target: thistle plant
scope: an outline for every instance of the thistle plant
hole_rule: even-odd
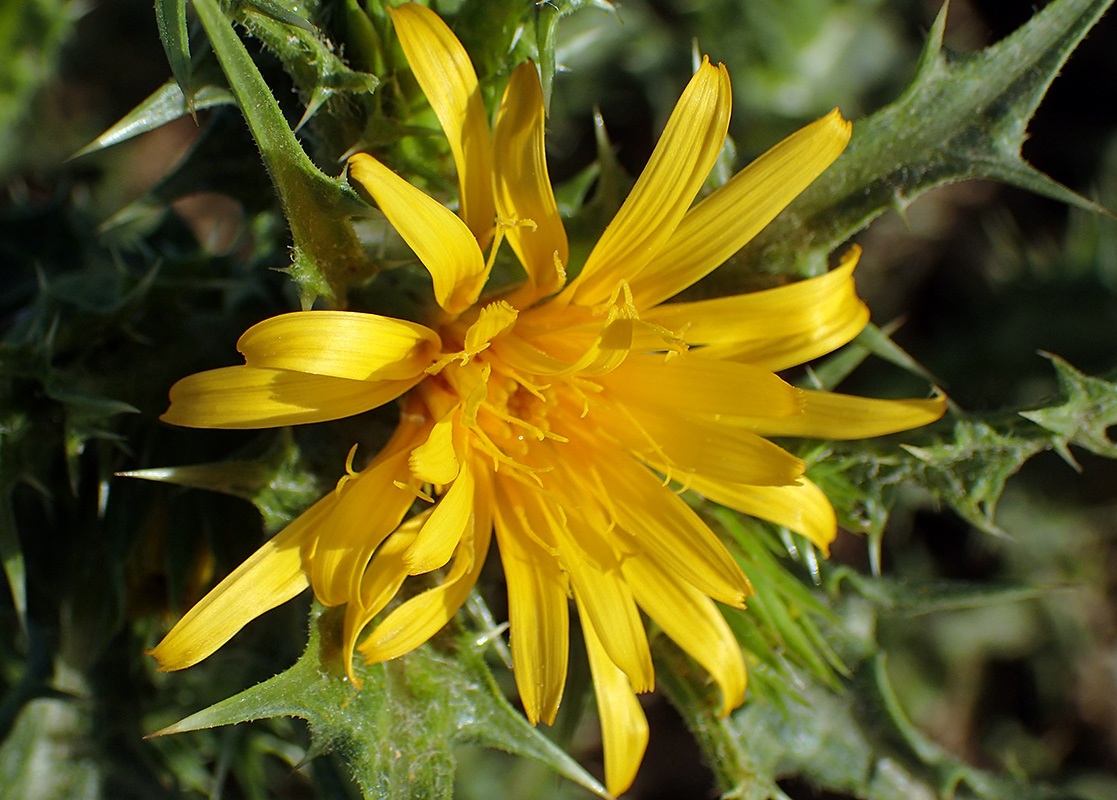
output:
[[[1108,640],[1112,497],[1084,494],[1117,453],[1112,337],[1111,169],[1100,159],[1089,199],[1032,167],[1020,152],[1048,88],[1110,3],[1055,0],[996,43],[953,51],[946,4],[912,48],[886,6],[815,1],[791,9],[713,1],[688,8],[584,0],[424,3],[156,0],[154,19],[167,81],[101,133],[57,153],[34,137],[49,116],[42,86],[67,75],[64,43],[87,35],[67,3],[0,8],[0,39],[13,54],[0,126],[4,244],[15,267],[4,301],[0,546],[9,593],[0,766],[12,797],[605,797],[1102,798],[1117,791],[1112,675],[1100,667]],[[1021,287],[1029,277],[1097,289],[1077,313],[1085,339],[1056,324],[1038,342],[1031,373],[993,382],[994,405],[971,399],[1006,349],[996,314],[976,310],[951,339],[927,335],[912,277],[886,267],[896,237],[918,239],[922,204],[958,207],[980,179],[1018,188],[1069,220],[1042,240],[989,212],[986,273]],[[45,192],[40,163],[73,156],[49,175],[58,187],[112,187],[129,169],[125,156],[169,130],[182,131],[190,147],[136,198],[112,207],[87,190]],[[634,95],[649,103],[644,153],[606,104]],[[1003,322],[1043,331],[1044,305],[1018,301]],[[685,731],[700,754],[686,759],[666,748]],[[808,55],[829,60],[826,80],[807,81]],[[994,704],[1003,663],[1020,672]]]

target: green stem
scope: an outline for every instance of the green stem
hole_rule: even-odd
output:
[[[194,0],[195,7],[280,197],[293,239],[292,277],[298,282],[304,307],[309,307],[317,296],[325,296],[332,304],[343,305],[346,287],[370,276],[371,270],[348,218],[361,207],[356,195],[344,180],[327,176],[312,163],[294,135],[269,88],[229,20],[214,0]]]

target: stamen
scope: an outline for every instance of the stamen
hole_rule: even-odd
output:
[[[545,439],[550,439],[561,442],[566,442],[568,439],[556,433],[538,427],[520,418],[502,411],[492,406],[491,404],[485,403],[484,408],[499,419],[513,426],[519,427],[530,432],[537,441],[542,441]]]
[[[603,387],[593,382],[577,376],[571,376],[567,383],[570,388],[576,395],[582,399],[583,405],[579,418],[584,419],[588,414],[591,408],[591,397],[586,391],[597,393],[603,392]],[[592,405],[596,407],[601,407],[600,403],[593,403]]]
[[[494,236],[489,255],[486,264],[486,274],[491,273],[492,268],[495,263],[495,259],[500,246],[504,239],[505,231],[510,227],[514,227],[514,225],[507,224],[505,221],[498,219],[494,232]]]
[[[546,396],[542,393],[553,385],[551,383],[535,385],[522,375],[520,371],[509,367],[498,361],[493,364],[499,375],[510,379],[541,401],[546,402]]]
[[[510,218],[499,217],[497,221],[497,227],[501,232],[518,227],[529,227],[535,232],[538,228],[537,223],[528,218],[521,218],[514,216]]]
[[[566,283],[567,275],[566,268],[561,259],[557,250],[553,254],[553,259],[556,272],[555,287],[561,287]]]
[[[412,494],[417,498],[426,502],[433,504],[435,500],[432,496],[420,488],[411,484],[396,480],[394,480],[393,485],[402,490]]]
[[[360,475],[353,469],[353,461],[359,444],[354,444],[349,451],[344,465],[345,473],[338,481],[335,488],[335,495],[340,496],[343,487],[350,480]]]
[[[486,453],[493,460],[494,471],[498,471],[502,464],[512,469],[511,477],[520,474],[525,474],[541,488],[543,484],[537,473],[544,473],[552,471],[553,467],[539,468],[530,467],[517,461],[502,450],[488,437],[482,427],[478,426],[472,430],[477,439],[473,445]]]
[[[525,534],[546,552],[554,558],[558,558],[561,553],[558,549],[541,538],[535,531],[535,527],[530,522],[527,516],[526,511],[522,505],[518,504],[514,507],[514,512]],[[548,516],[544,510],[544,517]]]

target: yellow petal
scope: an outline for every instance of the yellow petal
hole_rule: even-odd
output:
[[[731,89],[728,74],[723,66],[714,67],[705,59],[681,96],[649,161],[628,197],[592,251],[581,272],[568,286],[562,296],[582,305],[593,305],[607,298],[621,279],[631,280],[657,255],[672,235],[709,173],[724,144],[731,108]]]
[[[456,553],[454,564],[446,578],[441,584],[408,600],[393,611],[369,635],[359,648],[369,663],[385,661],[409,652],[426,641],[450,621],[467,598],[483,567],[491,538],[491,517],[486,513],[489,503],[478,503],[477,520],[472,534],[462,538]]]
[[[599,336],[584,354],[559,375],[599,376],[612,372],[624,362],[630,353],[633,339],[634,321],[624,317],[615,319],[610,318],[602,328]]]
[[[267,542],[195,605],[150,652],[159,662],[161,671],[172,671],[192,666],[212,654],[252,619],[296,596],[309,585],[304,565],[313,549],[322,520],[328,517],[337,502],[333,495],[327,495]]]
[[[358,594],[350,599],[345,610],[342,640],[342,657],[350,680],[358,689],[362,682],[354,669],[353,656],[357,640],[370,621],[386,607],[402,586],[408,574],[404,561],[404,554],[414,541],[417,531],[408,521],[388,537],[379,548],[363,574]]]
[[[575,555],[564,557],[563,562],[570,577],[580,615],[584,626],[592,626],[597,633],[610,659],[628,678],[632,690],[640,694],[654,689],[654,673],[645,630],[631,591],[621,574],[617,563],[609,570],[600,570]]]
[[[171,405],[161,418],[165,422],[186,427],[246,429],[274,427],[334,420],[362,413],[392,400],[409,390],[423,377],[422,373],[406,380],[362,381],[274,369],[238,366],[217,369],[191,375],[179,380],[170,390]]]
[[[249,328],[238,341],[237,348],[244,355],[249,366],[270,369],[281,369],[353,380],[402,380],[419,375],[432,363],[442,344],[436,332],[418,324],[373,314],[338,311],[306,311],[285,314],[267,319]]]
[[[582,624],[601,724],[606,786],[607,791],[614,797],[623,793],[631,786],[643,758],[649,735],[647,720],[625,674],[611,660],[593,626],[588,624]]]
[[[409,458],[410,471],[420,482],[438,485],[447,485],[456,478],[460,468],[454,444],[455,419],[458,412],[454,409],[442,417],[432,428],[429,435],[423,443],[412,451]]]
[[[622,562],[622,569],[639,604],[674,641],[704,667],[719,685],[723,697],[722,716],[726,715],[743,702],[747,677],[740,646],[719,610],[704,594],[675,575],[670,567],[648,558],[630,558]]]
[[[371,156],[360,152],[349,159],[350,175],[368,191],[394,228],[414,252],[432,277],[435,299],[449,314],[457,314],[472,305],[479,295],[487,277],[486,264],[474,236],[462,221],[436,201],[398,176]]]
[[[837,158],[849,141],[852,126],[835,111],[791,135],[765,153],[689,211],[647,268],[631,282],[637,308],[646,309],[678,293],[719,266],[751,239]]]
[[[505,363],[512,369],[522,373],[540,376],[554,376],[562,374],[568,370],[570,364],[547,353],[517,335],[503,338],[493,344],[494,357]]]
[[[783,526],[806,537],[825,554],[829,554],[829,546],[836,536],[837,526],[834,510],[825,494],[813,483],[803,476],[797,484],[785,486],[760,486],[728,483],[696,475],[688,479],[688,487],[715,503]]]
[[[466,332],[464,344],[464,349],[467,354],[473,355],[485,349],[496,337],[512,328],[518,316],[518,312],[510,305],[503,301],[496,301],[487,305],[480,310],[477,320],[469,326]]]
[[[764,416],[783,417],[798,414],[803,405],[799,391],[769,371],[746,364],[698,358],[689,354],[671,357],[655,354],[633,354],[618,368],[609,374],[597,379],[632,409],[644,407],[659,411],[732,416]]]
[[[511,644],[515,679],[527,718],[533,725],[541,721],[552,724],[562,696],[567,670],[569,643],[569,622],[566,584],[555,556],[541,547],[534,535],[523,523],[523,516],[516,513],[516,489],[510,480],[498,480],[494,495],[494,526],[507,585]]]
[[[494,128],[494,150],[499,156],[495,161],[495,196],[497,212],[501,221],[512,224],[504,233],[527,272],[529,280],[539,289],[537,296],[544,296],[560,289],[564,273],[556,267],[556,260],[564,267],[569,261],[567,238],[556,204],[547,169],[544,146],[545,113],[542,93],[534,64],[526,61],[514,71],[504,94]]]
[[[724,545],[692,509],[656,476],[643,466],[626,457],[611,457],[607,456],[583,463],[596,463],[605,495],[601,501],[611,509],[621,530],[618,534],[631,537],[628,546],[646,551],[707,594],[730,605],[743,606],[745,596],[752,593],[751,586]]]
[[[748,427],[765,436],[790,436],[845,440],[880,436],[923,426],[939,419],[946,411],[946,399],[942,396],[926,399],[887,400],[859,397],[820,391],[803,391],[804,407],[802,414],[789,418],[747,420]]]
[[[640,457],[665,472],[670,478],[686,484],[691,473],[733,483],[769,485],[784,485],[795,482],[804,472],[804,462],[777,445],[758,435],[739,427],[730,427],[708,418],[677,411],[661,414],[645,408],[636,407],[626,414],[595,410],[599,423],[603,425],[625,446]]]
[[[821,276],[766,290],[702,301],[660,305],[645,313],[643,320],[680,333],[689,345],[702,345],[693,354],[706,358],[732,358],[766,369],[777,371],[802,363],[834,350],[848,342],[863,329],[869,318],[869,310],[856,294],[852,273],[861,249],[853,246],[843,257],[839,267]]]
[[[349,602],[357,595],[365,569],[377,547],[396,527],[414,501],[414,495],[398,487],[396,482],[407,477],[407,451],[381,455],[356,477],[349,480],[342,489],[328,521],[328,526],[324,525],[311,566],[311,583],[318,598],[324,605],[335,606]]]
[[[543,377],[554,378],[573,375],[588,377],[608,374],[625,362],[632,349],[638,321],[626,316],[614,306],[604,322],[598,321],[589,337],[566,337],[563,330],[551,337],[536,337],[536,343],[545,338],[549,347],[553,344],[560,353],[549,353],[517,336],[506,337],[494,343],[494,352],[514,369]]]
[[[430,9],[411,3],[388,10],[410,67],[446,134],[458,172],[460,191],[461,217],[482,248],[488,246],[495,217],[492,191],[492,145],[487,116],[474,70],[467,53],[447,25]]]
[[[475,493],[475,482],[472,470],[467,462],[462,467],[449,489],[440,499],[420,531],[415,542],[404,556],[409,572],[413,575],[429,572],[445,565],[463,538],[472,538],[471,532],[474,523]]]

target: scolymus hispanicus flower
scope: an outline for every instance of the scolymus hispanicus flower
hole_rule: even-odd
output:
[[[831,504],[804,475],[804,463],[764,437],[862,438],[904,430],[936,420],[945,410],[942,399],[884,401],[795,388],[774,374],[843,346],[865,326],[869,313],[852,284],[856,247],[829,274],[768,290],[695,302],[664,303],[734,254],[842,152],[851,129],[836,111],[792,135],[692,207],[725,141],[732,102],[728,71],[705,60],[684,90],[644,171],[583,264],[572,266],[544,157],[544,106],[535,66],[525,62],[512,73],[491,130],[469,57],[448,27],[429,9],[411,4],[388,10],[410,66],[448,138],[460,182],[459,212],[453,213],[367,154],[353,156],[348,172],[368,193],[431,276],[439,316],[428,325],[366,313],[306,310],[267,319],[250,328],[237,343],[247,363],[188,376],[173,386],[167,422],[201,428],[260,428],[341,419],[401,398],[399,427],[381,452],[267,543],[196,605],[152,652],[164,670],[182,669],[209,656],[250,620],[310,587],[325,606],[345,606],[342,654],[355,684],[354,652],[370,663],[400,657],[425,642],[454,616],[478,578],[494,534],[506,580],[514,675],[530,722],[554,721],[567,673],[571,598],[581,619],[603,731],[607,790],[617,795],[631,784],[644,752],[649,729],[635,695],[653,689],[653,668],[641,610],[706,670],[719,687],[724,714],[742,703],[747,680],[742,652],[716,604],[743,607],[753,588],[727,548],[670,485],[671,480],[721,505],[789,527],[825,551],[837,528]],[[501,296],[482,296],[497,247],[510,245],[527,277]],[[442,569],[441,582],[386,611],[407,578]]]

